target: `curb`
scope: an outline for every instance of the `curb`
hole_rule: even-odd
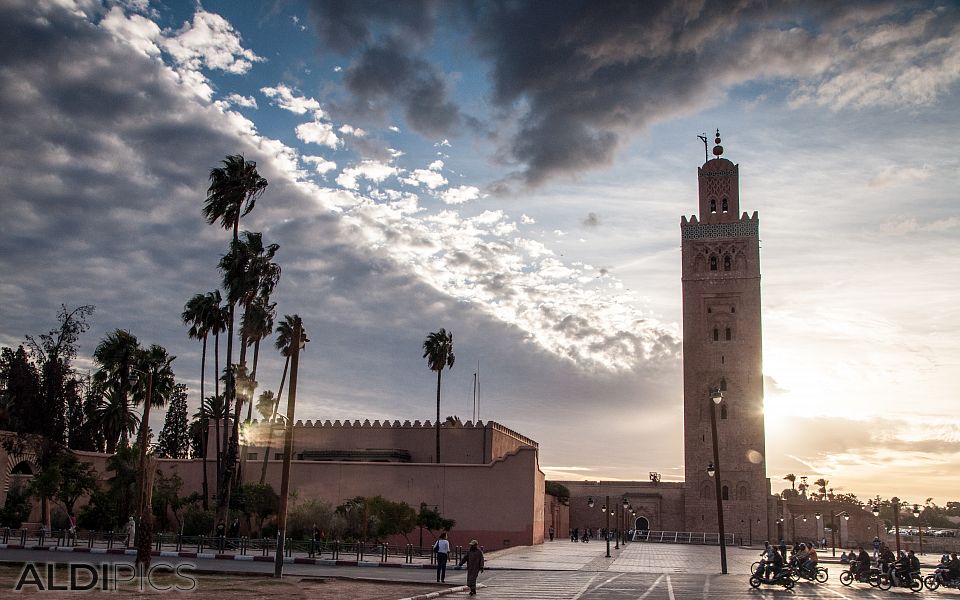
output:
[[[380,562],[349,560],[339,560],[302,557],[284,557],[283,563],[290,564],[324,566],[333,567],[392,568],[435,569],[437,565],[396,562]],[[61,553],[72,553],[123,555],[136,556],[136,550],[124,548],[100,548],[57,546],[26,546],[18,544],[0,544],[0,549],[56,552]],[[241,555],[222,553],[179,551],[159,551],[153,550],[150,555],[167,558],[185,558],[196,559],[271,562],[275,561],[274,556],[250,555]],[[450,566],[448,570],[461,570],[460,566]]]
[[[438,591],[414,596],[401,599],[402,600],[426,600],[440,597],[469,590],[468,586],[464,585]],[[478,587],[483,587],[482,584],[478,584]]]

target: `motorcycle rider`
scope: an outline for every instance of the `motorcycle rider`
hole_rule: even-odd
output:
[[[861,578],[865,579],[868,575],[871,567],[871,560],[869,555],[862,546],[858,547],[859,553],[857,557],[857,575]]]
[[[815,547],[810,547],[805,558],[805,560],[802,564],[802,569],[809,574],[815,574],[817,569],[818,557]]]
[[[764,578],[768,581],[773,578],[778,577],[784,566],[784,560],[783,558],[775,547],[771,547],[766,560]]]
[[[902,550],[900,551],[897,560],[892,563],[889,570],[889,573],[894,586],[899,586],[901,577],[909,577],[909,563],[907,557]]]
[[[881,571],[886,573],[890,571],[891,567],[896,560],[896,558],[890,548],[886,544],[882,544],[879,555],[878,561],[878,565]]]
[[[908,576],[908,580],[915,576],[920,578],[920,573],[921,567],[919,558],[915,554],[914,550],[910,549],[907,554]]]
[[[960,581],[960,560],[958,557],[956,552],[952,552],[950,556],[950,560],[947,564],[947,580]]]

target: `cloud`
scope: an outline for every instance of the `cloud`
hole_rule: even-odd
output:
[[[920,167],[911,167],[899,165],[887,165],[882,168],[879,173],[867,182],[868,187],[873,188],[879,188],[894,185],[926,180],[932,175],[932,168],[927,165]]]
[[[344,54],[370,44],[376,38],[376,31],[385,31],[392,35],[419,42],[426,41],[430,37],[439,3],[435,0],[407,0],[401,3],[391,2],[370,2],[362,3],[351,0],[314,0],[309,3],[309,14],[323,47]]]
[[[582,225],[586,227],[596,227],[600,225],[600,219],[598,215],[594,212],[590,212],[582,221]]]
[[[336,179],[336,183],[347,189],[358,189],[359,185],[358,180],[362,178],[371,181],[378,183],[383,181],[388,177],[398,174],[398,169],[392,166],[378,161],[370,160],[364,160],[360,164],[346,168],[343,171]]]
[[[451,205],[462,204],[479,198],[480,194],[480,190],[475,186],[462,185],[458,187],[445,190],[440,194],[441,200],[446,204]]]
[[[366,131],[360,128],[354,127],[348,124],[342,124],[338,131],[342,134],[361,138],[366,136]]]
[[[194,13],[192,22],[184,24],[173,36],[164,38],[162,44],[165,51],[169,53],[178,64],[194,70],[204,67],[239,75],[247,73],[255,62],[266,60],[242,46],[240,36],[229,22],[220,15],[200,9]]]
[[[407,177],[401,178],[401,181],[409,185],[418,186],[423,185],[432,190],[447,184],[447,180],[438,171],[431,169],[416,169]]]
[[[296,95],[294,90],[279,82],[275,87],[262,87],[260,91],[266,96],[274,101],[273,104],[282,109],[297,114],[302,115],[308,112],[312,112],[317,119],[322,118],[325,116],[318,101],[313,98],[300,96]]]
[[[308,163],[312,163],[316,172],[322,174],[326,173],[337,168],[336,163],[321,156],[303,156],[302,160]]]
[[[252,108],[257,109],[258,107],[256,99],[252,97],[242,95],[235,93],[231,93],[223,100],[230,104],[246,108]]]
[[[919,221],[914,217],[908,217],[900,220],[892,221],[888,221],[880,225],[880,232],[886,235],[904,235],[916,233],[940,233],[949,231],[960,228],[960,217],[949,217],[923,222]]]
[[[331,123],[318,120],[297,125],[295,131],[297,138],[306,143],[313,143],[329,147],[335,149],[340,145],[341,141],[334,131],[334,127]]]
[[[408,125],[416,131],[428,136],[435,136],[447,133],[460,123],[462,119],[459,108],[450,100],[445,79],[438,69],[423,59],[410,55],[402,43],[395,39],[389,39],[378,45],[367,47],[349,66],[344,73],[344,85],[353,94],[356,103],[363,105],[373,112],[386,113],[387,107],[398,101],[403,105]]]

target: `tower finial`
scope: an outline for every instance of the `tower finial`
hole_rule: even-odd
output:
[[[719,129],[716,130],[715,145],[713,149],[713,153],[718,159],[723,153],[723,148],[721,144],[721,140],[719,132]]]

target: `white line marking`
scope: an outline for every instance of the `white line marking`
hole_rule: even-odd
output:
[[[669,575],[666,576],[666,577],[669,600],[676,600],[673,589],[671,579]]]
[[[660,582],[665,576],[664,574],[661,574],[654,582],[649,589],[640,596],[637,600],[643,600],[657,587]]]
[[[704,600],[706,600],[708,596],[710,587],[710,576],[706,576],[703,591],[703,596]]]
[[[592,583],[599,575],[599,573],[596,573],[589,579],[579,591],[575,594],[571,600],[577,600],[581,597],[588,591],[589,587]]]

